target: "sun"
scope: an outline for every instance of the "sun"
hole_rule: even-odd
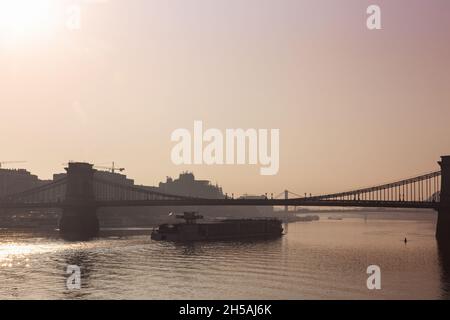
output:
[[[54,29],[56,23],[55,6],[55,0],[0,0],[0,36],[3,41],[14,42],[20,41],[27,39],[45,36],[49,35]]]

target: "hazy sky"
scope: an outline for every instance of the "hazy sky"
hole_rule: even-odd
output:
[[[450,154],[450,7],[449,0],[371,0],[128,0],[90,1],[0,0],[0,160],[27,160],[26,168],[45,179],[63,169],[62,163],[73,160],[101,163],[114,161],[139,183],[153,185],[184,170],[193,171],[197,177],[219,182],[228,193],[278,193],[286,188],[298,193],[325,193],[385,182],[438,169],[436,162],[442,154]],[[280,128],[280,172],[274,176],[259,176],[259,166],[174,166],[170,159],[172,131],[178,128],[192,129],[194,120],[202,120],[206,128]],[[64,26],[67,5],[81,3],[81,30],[71,31]],[[379,4],[382,10],[382,30],[370,31],[366,28],[366,8],[371,4]]]

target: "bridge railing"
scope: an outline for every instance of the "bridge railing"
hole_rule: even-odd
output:
[[[440,180],[441,176],[441,171],[435,171],[433,172],[394,182],[366,188],[358,189],[350,191],[338,193],[309,197],[312,200],[337,200],[360,201],[389,202],[439,202],[440,188],[441,184]]]

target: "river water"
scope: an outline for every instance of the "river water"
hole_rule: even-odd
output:
[[[448,299],[450,295],[449,259],[439,251],[434,236],[435,218],[415,220],[347,218],[340,220],[330,220],[323,217],[320,221],[290,223],[286,228],[287,234],[280,239],[250,242],[226,242],[183,244],[150,241],[149,230],[123,230],[102,232],[101,238],[87,242],[67,242],[59,238],[57,233],[45,234],[27,231],[0,230],[0,299]],[[68,264],[81,267],[81,290],[69,290],[66,285]],[[366,283],[368,276],[366,272],[369,265],[378,265],[381,270],[381,290],[368,290]],[[409,241],[404,243],[405,236]]]

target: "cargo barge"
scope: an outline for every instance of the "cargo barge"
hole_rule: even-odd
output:
[[[182,215],[175,216],[186,221],[182,223],[170,224],[162,224],[157,229],[152,232],[151,237],[153,240],[164,241],[204,241],[227,240],[260,239],[281,237],[283,233],[282,220],[272,218],[250,219],[230,219],[199,223],[196,221],[204,217],[195,212],[186,212]]]

